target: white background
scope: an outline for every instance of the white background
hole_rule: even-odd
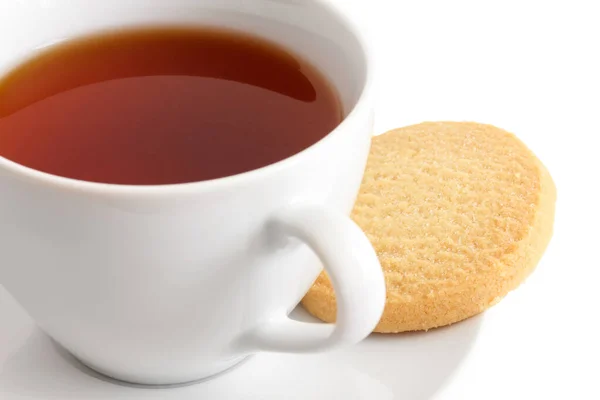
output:
[[[351,1],[349,5],[367,26],[376,50],[378,77],[377,132],[425,120],[472,120],[494,124],[516,133],[548,167],[559,189],[554,238],[539,268],[523,286],[482,317],[479,329],[468,352],[436,397],[440,399],[600,399],[600,297],[598,289],[600,282],[600,191],[598,187],[600,168],[600,3],[592,1],[536,1],[528,0],[480,1],[400,1],[377,0],[373,1]]]
[[[453,326],[424,333],[393,336],[374,336],[348,352],[314,356],[260,355],[225,377],[197,386],[170,391],[150,391],[113,386],[78,373],[63,358],[39,354],[56,351],[0,289],[0,399],[8,399],[272,399],[402,399],[413,400],[438,399],[600,399],[600,330],[599,326],[600,248],[599,142],[600,128],[600,16],[595,1],[518,1],[336,0],[354,13],[367,30],[374,45],[377,64],[377,132],[426,120],[471,120],[495,124],[517,134],[547,165],[559,189],[554,239],[537,270],[526,283],[486,314]]]

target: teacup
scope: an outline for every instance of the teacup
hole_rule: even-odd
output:
[[[317,352],[357,343],[370,333],[383,313],[386,287],[377,257],[365,235],[348,217],[359,189],[369,150],[373,123],[371,79],[372,68],[367,46],[355,24],[337,7],[324,0],[104,0],[100,2],[59,0],[27,1],[8,0],[3,6],[0,36],[11,40],[0,43],[0,76],[43,47],[64,39],[110,28],[167,24],[231,27],[270,39],[309,59],[328,77],[340,94],[347,118],[322,140],[289,159],[250,172],[211,181],[161,186],[129,186],[94,183],[53,176],[0,158],[0,281],[48,335],[93,370],[119,380],[150,385],[175,384],[206,378],[230,368],[251,354],[263,351],[290,352]],[[324,266],[332,280],[337,294],[337,323],[333,325],[298,322],[288,317]]]

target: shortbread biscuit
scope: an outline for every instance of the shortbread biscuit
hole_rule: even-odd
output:
[[[429,122],[394,130],[374,138],[366,172],[352,217],[366,233],[376,250],[384,270],[387,288],[387,300],[384,313],[375,331],[387,333],[430,329],[454,323],[475,315],[495,304],[524,280],[534,270],[552,236],[556,190],[548,171],[527,147],[512,134],[493,126],[466,122]],[[335,294],[326,273],[322,273],[303,300],[303,305],[310,313],[324,321],[334,322],[336,313]]]

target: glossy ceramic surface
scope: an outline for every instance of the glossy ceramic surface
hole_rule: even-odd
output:
[[[435,394],[445,384],[469,352],[479,330],[481,319],[474,319],[448,329],[433,331],[426,335],[416,334],[397,336],[374,335],[357,345],[342,351],[308,355],[295,355],[272,353],[257,354],[225,374],[195,385],[165,389],[152,389],[112,383],[82,365],[45,335],[10,297],[0,287],[0,314],[3,324],[8,323],[8,329],[0,330],[0,395],[2,399],[19,400],[62,400],[75,397],[79,400],[138,400],[145,399],[178,400],[214,399],[225,400],[274,400],[278,399],[301,400],[359,400],[426,399]],[[303,321],[317,322],[299,308],[292,314],[293,318]]]
[[[268,0],[152,0],[59,1],[14,3],[6,9],[12,23],[0,25],[0,36],[13,38],[0,46],[0,74],[39,47],[85,32],[146,24],[226,26],[272,39],[304,55],[328,75],[339,92],[347,117],[332,133],[308,149],[284,161],[254,171],[217,180],[188,184],[140,187],[99,184],[77,181],[41,173],[0,158],[0,282],[48,335],[91,368],[119,380],[152,385],[176,384],[205,378],[228,369],[247,356],[261,351],[312,352],[356,344],[370,333],[384,310],[385,288],[380,265],[368,239],[348,217],[360,185],[372,136],[371,70],[369,53],[359,31],[342,12],[327,1],[275,2]],[[336,326],[305,324],[286,318],[324,266],[330,272],[339,295],[339,311]]]

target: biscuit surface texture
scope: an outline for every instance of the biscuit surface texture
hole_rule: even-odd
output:
[[[536,266],[549,242],[552,233],[556,189],[548,171],[526,146],[512,134],[493,126],[466,122],[428,122],[391,131],[374,138],[366,172],[352,217],[368,236],[378,255],[385,274],[387,289],[386,308],[375,332],[397,332],[429,329],[454,323],[475,315],[495,304],[524,280]],[[336,313],[335,294],[326,273],[322,273],[301,303],[310,313],[324,321],[334,322]]]

